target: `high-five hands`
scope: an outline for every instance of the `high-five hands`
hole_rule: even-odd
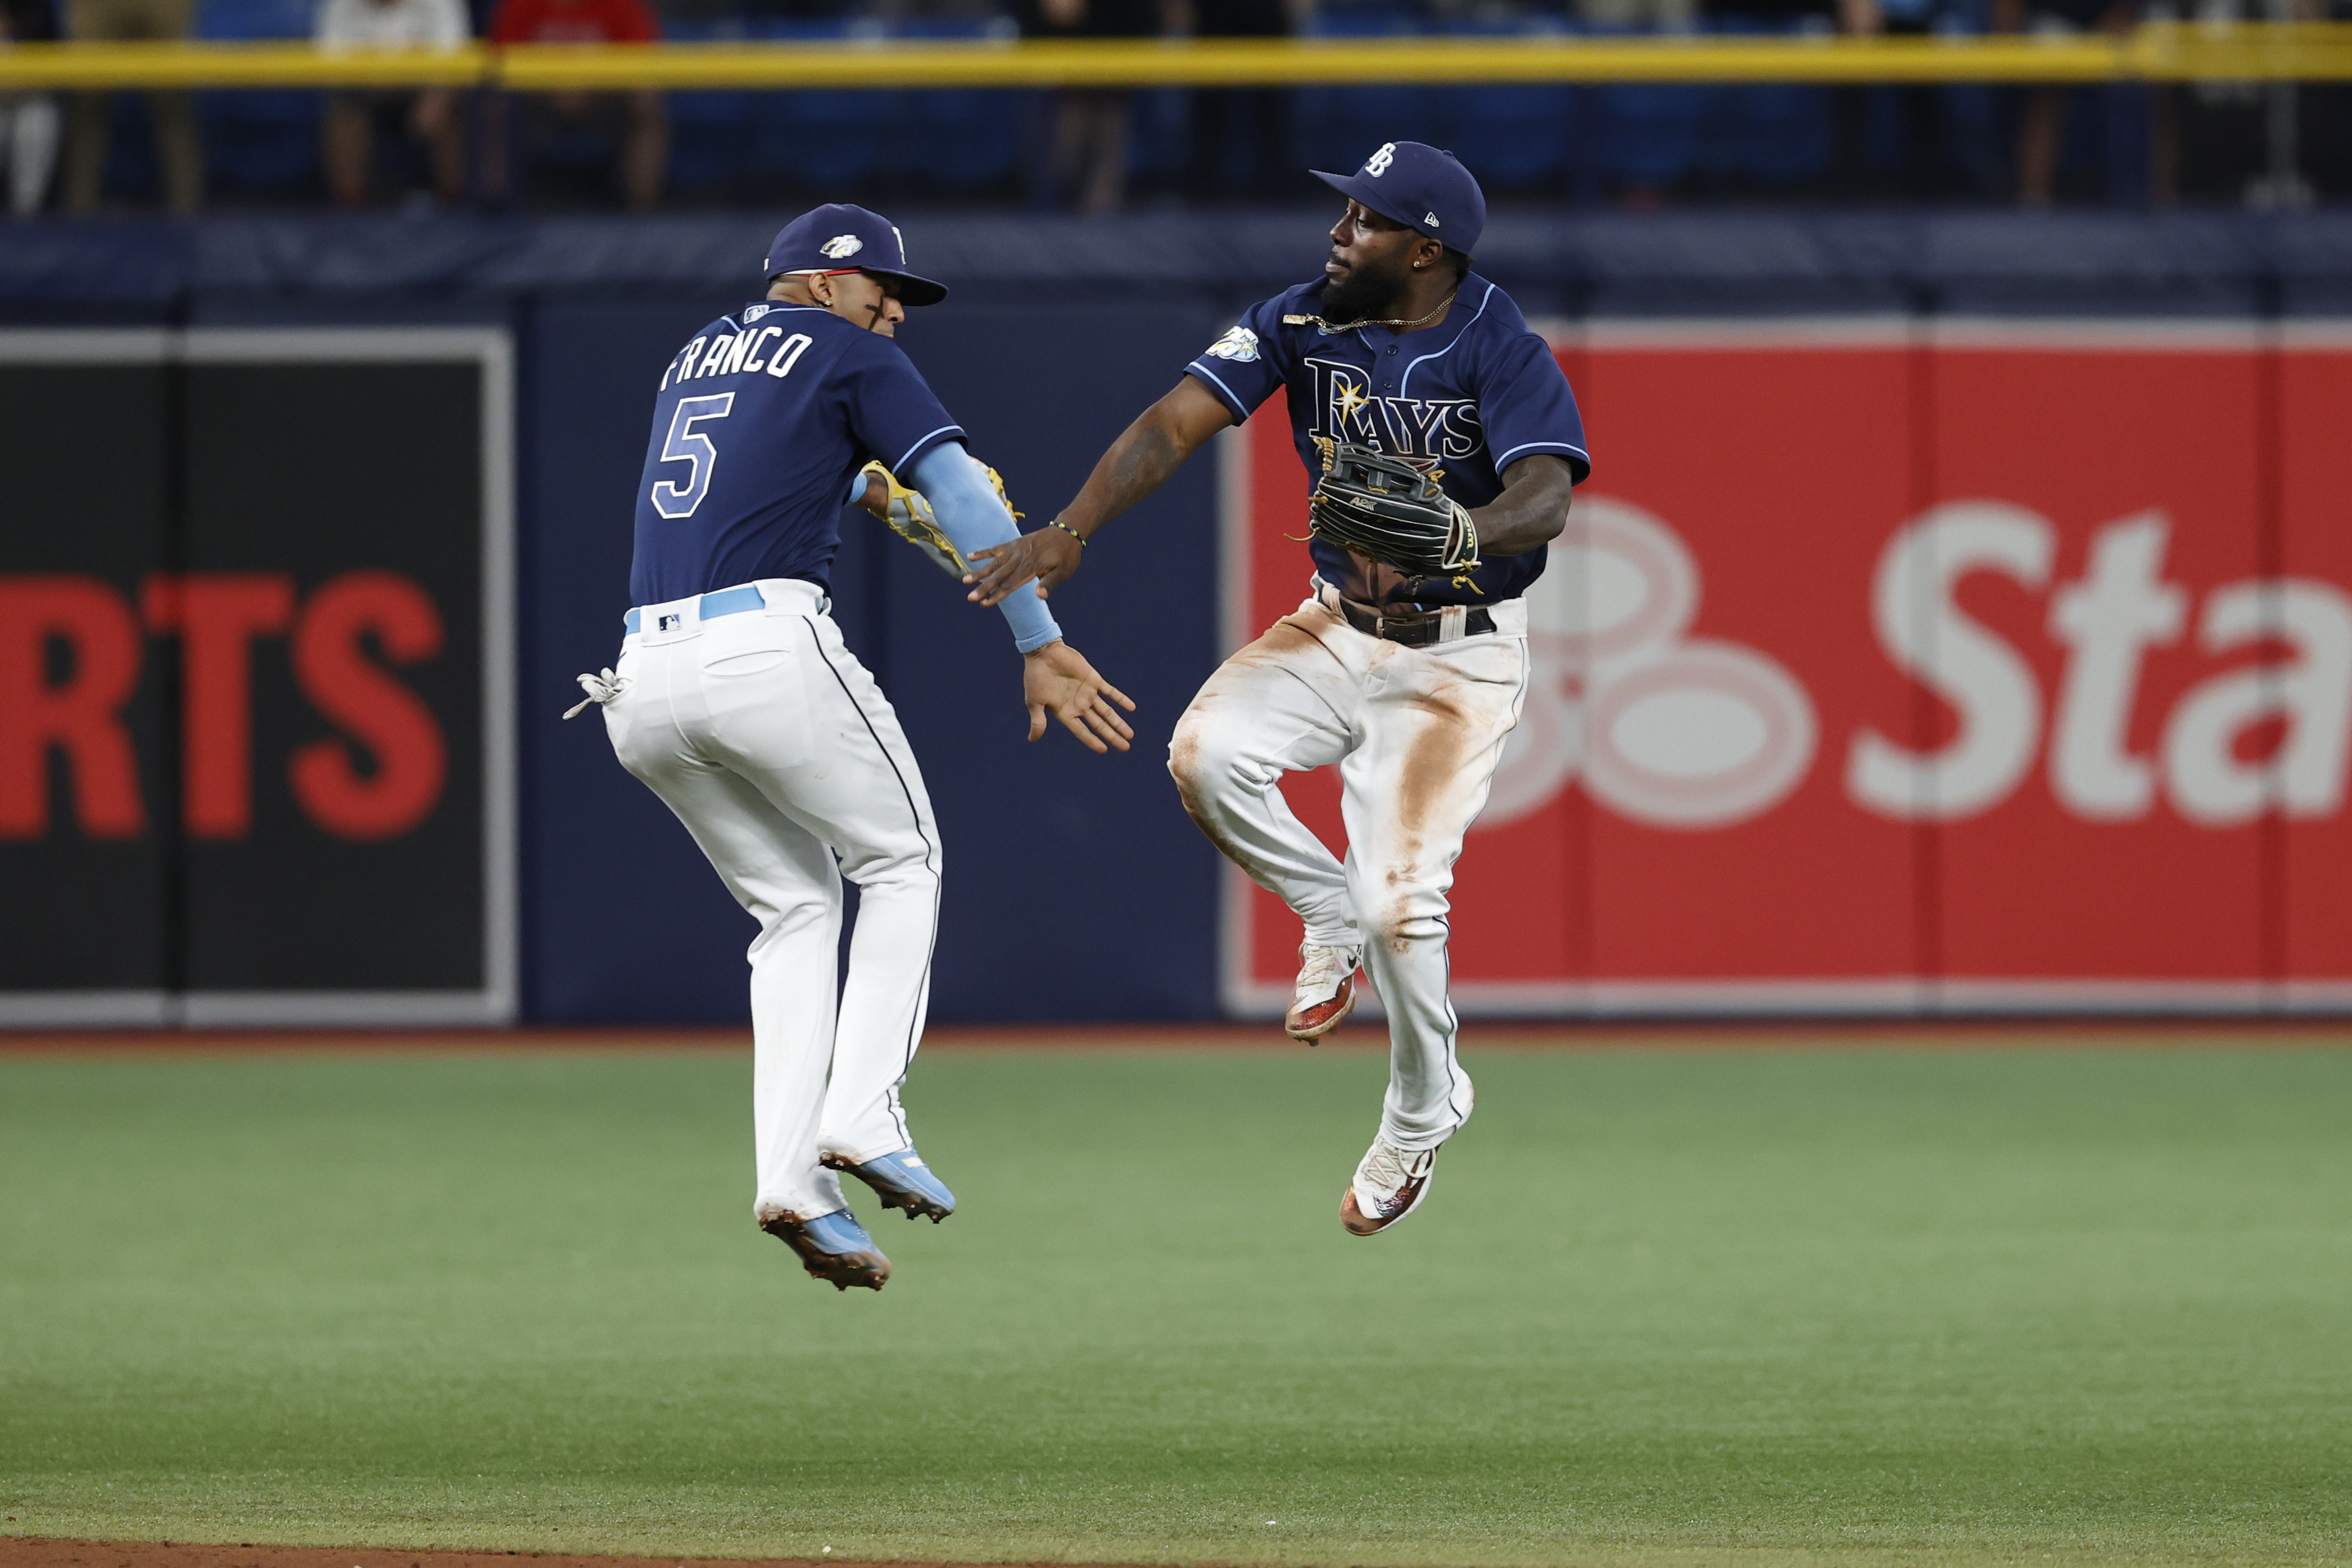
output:
[[[1136,703],[1107,683],[1082,654],[1063,641],[1055,641],[1024,656],[1024,699],[1030,718],[1028,739],[1033,742],[1044,736],[1049,713],[1091,750],[1099,753],[1128,750],[1134,732],[1113,706],[1133,712]]]
[[[962,579],[971,588],[967,599],[983,606],[993,606],[1023,583],[1035,579],[1039,599],[1048,598],[1050,590],[1073,575],[1081,562],[1084,548],[1076,538],[1058,528],[1050,526],[1024,534],[1006,544],[971,551],[969,558],[976,570]]]

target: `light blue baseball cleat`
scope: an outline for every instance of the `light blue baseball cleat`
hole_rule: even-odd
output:
[[[891,1265],[851,1211],[845,1208],[802,1221],[782,1214],[761,1221],[761,1228],[791,1245],[812,1277],[835,1284],[839,1291],[857,1284],[878,1291],[891,1274]]]
[[[886,1207],[905,1209],[909,1221],[927,1215],[936,1224],[955,1211],[956,1198],[912,1147],[859,1164],[830,1152],[820,1156],[822,1165],[862,1180],[878,1195]]]

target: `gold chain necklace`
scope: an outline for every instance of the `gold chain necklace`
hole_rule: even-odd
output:
[[[1458,294],[1458,289],[1450,292],[1439,305],[1423,316],[1410,320],[1399,319],[1361,320],[1336,325],[1330,324],[1320,316],[1308,314],[1286,314],[1281,318],[1284,325],[1303,325],[1311,323],[1317,326],[1321,335],[1333,335],[1364,327],[1381,327],[1409,329],[1422,327],[1448,310]]]

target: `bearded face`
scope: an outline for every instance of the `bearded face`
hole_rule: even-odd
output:
[[[1394,319],[1411,273],[1402,251],[1380,260],[1360,261],[1339,279],[1326,283],[1322,297],[1322,316],[1334,325],[1360,321]]]

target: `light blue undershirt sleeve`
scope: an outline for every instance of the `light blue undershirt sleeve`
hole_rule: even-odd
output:
[[[921,455],[906,481],[929,499],[940,528],[967,559],[976,550],[1009,542],[1019,536],[1017,525],[991,486],[982,468],[958,442],[948,441]],[[1024,654],[1060,638],[1063,634],[1031,581],[1012,591],[999,605],[1015,637],[1017,648]]]

